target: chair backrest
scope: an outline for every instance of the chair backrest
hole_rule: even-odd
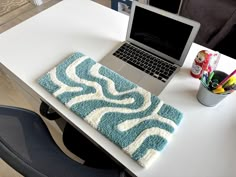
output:
[[[147,0],[149,1],[149,5],[165,10],[173,13],[179,14],[181,9],[182,3],[183,0],[170,0],[172,1],[164,0]]]
[[[207,47],[213,49],[217,45],[231,32],[233,27],[236,23],[236,1],[234,0],[184,0],[183,3],[180,15],[193,20],[198,21],[201,25],[199,32],[195,39],[195,42],[199,44]],[[218,49],[220,53],[221,52],[219,47]]]
[[[19,108],[14,107],[0,106],[0,157],[17,171],[23,175],[29,177],[54,177],[101,177],[119,177],[121,173],[118,169],[101,169],[91,168],[83,165],[71,159],[63,153],[55,143],[50,134],[45,124],[42,120],[40,116],[35,113],[31,111]]]

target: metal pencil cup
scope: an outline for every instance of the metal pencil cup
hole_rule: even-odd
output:
[[[216,94],[211,91],[207,88],[201,83],[197,94],[197,98],[200,103],[206,106],[211,107],[215,106],[219,103],[225,98],[227,97],[227,95],[221,94]],[[219,80],[220,78],[219,82],[220,82],[228,75],[225,73],[220,71],[216,71],[215,74],[218,78]]]

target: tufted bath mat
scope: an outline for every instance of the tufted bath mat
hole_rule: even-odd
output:
[[[118,74],[96,62],[93,59],[78,52],[72,55],[60,64],[44,75],[38,80],[39,84],[52,94],[67,107],[85,121],[117,145],[133,159],[138,162],[141,166],[146,167],[150,165],[155,159],[168,142],[175,129],[179,124],[182,118],[182,113],[173,107],[164,103],[156,96],[124,78]]]

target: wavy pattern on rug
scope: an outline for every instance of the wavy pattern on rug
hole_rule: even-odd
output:
[[[26,3],[30,3],[29,2],[28,0],[0,0],[0,16],[5,15],[5,14],[14,10],[26,4]]]
[[[150,165],[156,158],[160,152],[165,146],[176,128],[179,124],[182,118],[182,113],[173,107],[164,103],[156,96],[124,78],[123,77],[81,53],[75,53],[63,62],[43,76],[38,80],[39,84],[52,94],[66,106],[84,120],[117,145],[133,159],[138,162],[141,166],[146,167]]]

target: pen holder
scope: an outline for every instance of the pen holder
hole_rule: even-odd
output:
[[[214,93],[201,83],[197,94],[197,98],[200,103],[206,106],[211,107],[215,106],[219,103],[226,97],[227,97],[227,94],[216,94]],[[215,71],[215,77],[212,79],[217,78],[219,83],[220,82],[228,75],[226,73],[219,71]]]

